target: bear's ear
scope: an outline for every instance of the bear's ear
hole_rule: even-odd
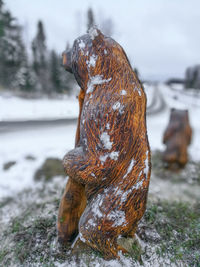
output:
[[[101,32],[96,26],[92,26],[88,31],[88,33],[90,37],[92,40],[92,41],[95,40],[99,40],[104,38],[104,36]]]

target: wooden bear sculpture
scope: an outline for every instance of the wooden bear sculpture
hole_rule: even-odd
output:
[[[97,28],[92,28],[89,33],[75,40],[72,50],[63,54],[63,62],[65,69],[73,73],[81,89],[79,97],[80,111],[76,136],[76,147],[65,155],[63,162],[65,170],[69,177],[67,185],[60,204],[58,220],[58,235],[62,242],[71,241],[79,233],[80,239],[94,249],[99,251],[108,259],[117,257],[118,250],[123,250],[116,241],[119,236],[134,236],[138,222],[144,214],[150,177],[150,152],[147,135],[146,124],[146,97],[142,87],[131,67],[127,57],[121,46],[111,38],[105,37]]]
[[[187,150],[187,146],[189,145],[191,141],[192,131],[189,122],[188,111],[186,110],[180,110],[172,108],[171,111],[169,123],[164,133],[163,142],[166,146],[166,149],[163,154],[163,161],[167,163],[168,168],[180,167],[184,167],[188,160]]]

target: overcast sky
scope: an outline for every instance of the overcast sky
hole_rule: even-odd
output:
[[[37,21],[41,19],[44,23],[48,46],[50,48],[54,48],[61,53],[65,48],[67,40],[71,45],[74,39],[80,35],[84,34],[86,30],[86,16],[88,7],[92,7],[97,25],[102,21],[109,18],[113,20],[113,38],[123,46],[131,62],[133,67],[137,67],[143,78],[154,78],[165,79],[169,77],[183,77],[186,67],[195,64],[200,64],[200,0],[69,0],[35,0],[31,1],[27,0],[4,0],[6,6],[25,28],[25,40],[29,45],[35,34]]]

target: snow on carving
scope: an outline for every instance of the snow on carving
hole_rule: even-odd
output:
[[[86,62],[88,66],[88,67],[92,67],[90,66],[95,67],[97,58],[98,58],[98,56],[92,55],[91,57],[90,55],[90,59],[91,60],[87,61]]]
[[[89,81],[88,82],[87,89],[87,93],[92,93],[94,89],[94,86],[97,85],[101,84],[106,83],[112,80],[112,78],[107,79],[103,79],[102,76],[103,75],[98,75],[91,77]]]
[[[124,96],[125,95],[127,94],[126,90],[122,89],[124,90],[121,90],[120,95]]]
[[[119,109],[121,105],[120,102],[116,102],[113,106],[113,110],[115,110]]]
[[[86,48],[85,47],[85,43],[82,41],[84,40],[80,40],[79,44],[79,48],[82,49]]]
[[[91,27],[89,30],[89,32],[88,32],[91,39],[93,40],[98,36],[98,32],[96,28],[95,27]]]
[[[103,132],[100,137],[101,142],[102,141],[104,148],[110,150],[112,147],[113,142],[110,141],[110,137],[107,132]]]
[[[126,173],[123,178],[124,180],[132,170],[135,163],[135,161],[133,158],[130,163]]]
[[[118,211],[111,211],[108,215],[108,219],[112,220],[113,222],[114,220],[113,225],[114,226],[121,226],[126,223],[125,212],[121,210],[116,210]]]
[[[114,151],[110,153],[109,157],[114,160],[116,161],[118,159],[119,153],[120,152],[114,152]]]
[[[148,151],[147,149],[145,163],[144,173],[146,176],[146,180],[148,175],[149,170],[149,166],[148,155]]]

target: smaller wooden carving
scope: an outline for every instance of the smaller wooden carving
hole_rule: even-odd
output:
[[[167,163],[168,168],[180,167],[184,167],[188,160],[187,149],[187,148],[191,141],[192,132],[189,121],[188,112],[189,111],[185,110],[171,109],[170,119],[167,128],[164,133],[163,142],[166,146],[166,149],[163,154],[163,161]]]
[[[81,89],[79,96],[80,111],[77,128],[75,148],[66,154],[63,162],[65,170],[69,177],[60,205],[58,220],[58,236],[63,242],[72,241],[79,231],[80,239],[92,248],[101,252],[108,259],[117,257],[118,250],[123,250],[116,241],[119,236],[134,236],[138,222],[145,212],[150,176],[150,152],[146,127],[146,97],[142,87],[131,67],[127,57],[121,46],[111,38],[106,37],[98,30],[94,28],[87,34],[75,40],[73,47],[70,51],[63,53],[63,64],[66,70],[73,73]]]

